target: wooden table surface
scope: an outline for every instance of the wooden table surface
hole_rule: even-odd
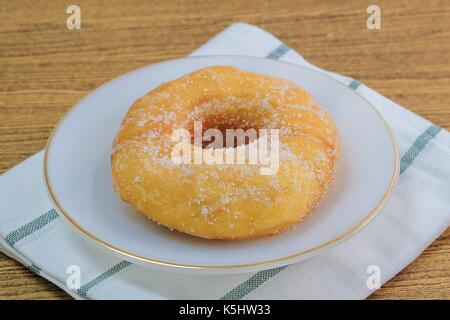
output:
[[[274,34],[314,64],[358,79],[393,100],[446,129],[450,129],[450,1],[375,1],[381,8],[382,30],[370,30],[366,29],[367,7],[373,1],[300,1],[288,0],[266,1],[243,0],[229,1],[202,0],[190,1],[77,1],[81,8],[81,30],[68,30],[65,25],[67,16],[66,9],[71,1],[34,1],[4,1],[0,7],[0,173],[45,147],[46,140],[57,121],[68,109],[93,89],[109,80],[130,70],[164,60],[184,56],[195,49],[231,23],[241,21],[255,24]],[[450,298],[450,231],[448,230],[411,264],[370,297],[371,299]],[[53,285],[33,274],[16,262],[0,254],[0,299],[69,299],[68,295]]]

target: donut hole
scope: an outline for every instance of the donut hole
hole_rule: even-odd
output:
[[[254,115],[253,116],[246,112],[234,112],[232,113],[208,114],[197,120],[195,120],[201,122],[202,149],[211,148],[211,143],[214,142],[214,148],[220,148],[231,147],[235,148],[242,145],[248,145],[259,138],[259,134],[261,121]],[[211,136],[211,131],[208,132],[209,129],[217,129],[220,133],[222,137],[222,143],[219,147],[220,141],[214,141],[217,139],[213,133]],[[195,145],[195,132],[194,125],[193,123],[189,130],[191,134],[191,143]],[[199,130],[198,126],[196,130]]]

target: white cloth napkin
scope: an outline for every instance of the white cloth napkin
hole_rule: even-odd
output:
[[[393,130],[398,141],[401,158],[401,176],[392,197],[377,219],[355,236],[320,256],[292,265],[261,272],[232,275],[190,275],[152,270],[119,259],[95,248],[80,238],[58,216],[47,196],[43,180],[43,152],[38,153],[0,176],[0,250],[79,299],[260,299],[363,299],[373,292],[374,277],[380,274],[382,283],[386,282],[411,262],[450,225],[450,134],[396,104],[355,80],[328,72],[327,73],[356,90],[376,106],[386,119]],[[194,55],[229,54],[265,57],[309,66],[322,72],[327,72],[311,65],[298,54],[270,34],[254,26],[246,24],[233,24],[192,54]],[[66,286],[67,268],[72,265],[79,266],[81,273],[81,286],[79,290],[71,290]]]

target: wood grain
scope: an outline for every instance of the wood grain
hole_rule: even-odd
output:
[[[316,65],[359,79],[384,95],[446,129],[450,129],[450,1],[422,1],[375,1],[382,9],[382,30],[369,30],[365,27],[367,15],[366,10],[371,1],[302,1],[286,0],[270,1],[242,0],[224,1],[205,0],[187,1],[78,1],[82,14],[82,29],[69,31],[65,26],[67,7],[72,1],[4,1],[0,8],[0,173],[45,147],[47,138],[58,119],[74,104],[89,92],[103,83],[127,71],[159,61],[186,55],[233,22],[241,21],[255,24],[271,32]],[[450,299],[450,231],[448,230],[414,262],[369,298],[373,299]],[[68,295],[14,261],[0,254],[0,299],[68,299]]]

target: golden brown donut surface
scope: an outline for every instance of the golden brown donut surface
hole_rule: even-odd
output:
[[[225,66],[215,66],[201,69],[158,87],[136,101],[126,115],[114,143],[111,159],[113,181],[116,191],[122,199],[153,220],[172,229],[200,237],[212,239],[246,239],[273,235],[300,221],[320,202],[333,180],[338,152],[338,136],[336,127],[331,115],[306,92],[290,81]],[[176,142],[171,139],[174,130],[183,128],[192,133],[194,121],[202,121],[203,129],[216,128],[223,132],[224,128],[237,129],[279,129],[279,168],[274,174],[261,175],[262,164],[216,164],[174,163],[172,154]]]

